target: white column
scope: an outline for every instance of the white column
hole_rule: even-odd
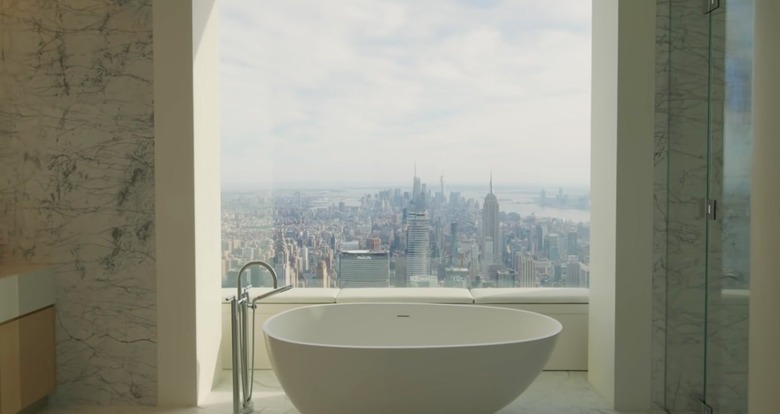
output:
[[[209,394],[221,369],[219,358],[222,318],[221,291],[221,186],[219,78],[219,27],[218,0],[191,0],[193,5],[193,101],[194,123],[194,189],[195,222],[196,302],[196,332],[198,379],[198,404],[202,403],[204,398]]]
[[[158,292],[158,404],[165,406],[196,406],[210,391],[216,373],[221,329],[220,285],[221,281],[220,254],[220,224],[218,66],[216,0],[190,0],[186,1],[155,1],[153,5],[154,33],[155,143],[156,225]]]
[[[778,375],[780,371],[780,325],[777,320],[780,313],[780,269],[780,185],[780,119],[777,112],[780,107],[780,55],[777,48],[780,43],[780,3],[776,0],[755,0],[755,47],[753,100],[754,104],[754,138],[751,205],[751,258],[749,344],[749,384],[748,407],[751,414],[776,413],[780,404],[780,382]]]
[[[643,410],[651,408],[651,380],[652,231],[655,67],[655,2],[630,0],[593,0],[592,56],[591,193],[591,270],[589,332],[589,381],[617,410]]]

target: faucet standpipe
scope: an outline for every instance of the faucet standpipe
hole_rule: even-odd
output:
[[[262,299],[291,289],[294,285],[291,284],[278,288],[278,278],[273,268],[264,261],[250,261],[240,268],[237,279],[237,295],[230,298],[231,308],[231,313],[233,388],[233,398],[234,414],[245,414],[253,412],[252,394],[253,390],[254,340],[255,311],[257,307],[256,302]],[[273,290],[264,294],[259,295],[250,301],[249,294],[250,282],[246,287],[242,286],[242,275],[247,268],[255,265],[263,267],[270,272],[273,282]],[[248,308],[252,308],[252,327],[251,331],[252,343],[252,352],[251,365],[247,355],[249,346]]]

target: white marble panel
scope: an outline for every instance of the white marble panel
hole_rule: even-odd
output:
[[[707,180],[708,70],[708,25],[700,3],[670,0],[658,3],[657,69],[656,142],[654,270],[653,379],[653,402],[674,412],[692,409],[695,399],[703,392],[705,301],[706,241],[706,223],[703,219],[701,201],[706,198]]]
[[[707,402],[719,412],[738,413],[747,413],[747,388],[748,346],[749,298],[746,290],[727,290],[711,299],[711,310],[708,337],[708,353]]]
[[[669,0],[668,50],[659,40],[658,57],[662,63],[666,52],[667,78],[663,78],[663,68],[659,65],[658,86],[659,95],[668,92],[666,113],[657,109],[657,115],[667,121],[667,125],[657,122],[657,149],[666,143],[666,159],[656,163],[656,187],[654,305],[653,402],[663,401],[671,413],[697,409],[697,399],[704,397],[717,409],[726,412],[740,412],[744,409],[745,377],[747,346],[747,314],[736,307],[722,300],[721,289],[746,288],[748,247],[745,230],[749,223],[745,214],[748,206],[740,204],[739,191],[749,186],[749,173],[733,178],[733,172],[724,166],[725,159],[739,157],[741,151],[726,147],[728,128],[726,68],[726,8],[722,7],[710,15],[703,15],[700,3]],[[720,208],[717,220],[708,222],[703,219],[701,201],[706,198],[719,200]],[[659,33],[664,24],[659,10]],[[743,158],[750,152],[741,150]]]
[[[156,288],[154,250],[154,166],[152,66],[152,21],[150,0],[2,1],[0,24],[4,36],[0,104],[0,128],[3,144],[0,148],[0,228],[8,228],[9,252],[15,260],[51,263],[56,273],[58,390],[55,400],[61,404],[156,404]]]
[[[671,0],[657,0],[656,39],[655,151],[654,158],[653,257],[653,267],[652,378],[652,403],[663,408],[664,399],[666,308],[666,230],[668,185],[667,181],[668,157],[669,78],[670,16]]]

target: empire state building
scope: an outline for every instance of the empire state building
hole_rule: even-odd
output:
[[[486,269],[489,265],[501,263],[499,229],[499,206],[497,198],[493,192],[492,183],[492,175],[491,173],[490,186],[490,192],[486,195],[483,207],[482,218],[482,228],[483,244],[482,248],[483,256],[483,263]]]

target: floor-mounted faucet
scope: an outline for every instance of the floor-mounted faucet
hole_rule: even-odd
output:
[[[229,298],[231,305],[232,358],[233,380],[233,400],[234,414],[245,414],[253,412],[252,396],[253,388],[254,342],[254,325],[256,302],[262,299],[290,289],[294,286],[288,285],[278,288],[278,278],[273,268],[264,261],[249,261],[240,268],[237,278],[237,295]],[[242,275],[246,269],[255,265],[263,267],[269,271],[272,277],[274,290],[258,296],[250,301],[249,296],[250,281],[245,288],[241,283]],[[252,354],[251,363],[248,358],[249,338],[249,327],[248,308],[252,308],[252,328],[251,332],[252,342]]]

